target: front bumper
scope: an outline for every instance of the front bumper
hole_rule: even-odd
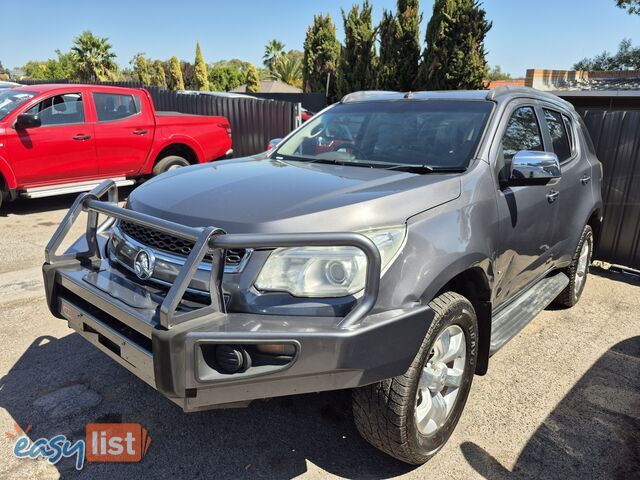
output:
[[[131,275],[111,266],[100,254],[104,242],[93,214],[98,211],[134,221],[152,222],[156,227],[175,228],[177,233],[190,234],[188,229],[177,231],[178,227],[98,201],[97,197],[113,189],[109,184],[80,197],[47,248],[47,261],[43,267],[48,304],[53,314],[68,321],[69,326],[109,356],[186,410],[194,411],[221,406],[243,405],[255,399],[361,386],[404,373],[415,356],[433,317],[433,312],[426,306],[409,309],[372,313],[378,286],[369,274],[367,287],[358,305],[345,317],[283,316],[226,312],[218,291],[220,283],[213,272],[210,304],[201,306],[183,295],[204,254],[222,238],[239,237],[221,234],[214,239],[215,228],[203,230],[174,285],[167,291],[132,280]],[[72,251],[57,257],[54,252],[82,208],[90,213],[85,252]],[[251,360],[249,366],[235,373],[224,372],[216,362],[216,351],[223,346],[242,350]],[[291,236],[267,239],[252,235],[253,246],[289,245],[292,241],[317,245],[329,242],[317,233],[313,240],[308,235],[295,239]],[[373,272],[379,280],[379,259],[369,245],[349,234],[340,234],[330,242],[350,243],[363,249],[370,259]],[[258,343],[293,346],[294,354],[265,359],[255,354]]]

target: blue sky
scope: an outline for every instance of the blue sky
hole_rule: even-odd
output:
[[[55,49],[68,50],[74,36],[87,29],[110,39],[121,66],[126,66],[134,53],[143,52],[152,57],[164,59],[174,55],[193,61],[196,40],[200,40],[205,58],[209,62],[223,59],[238,58],[260,64],[265,43],[273,37],[283,41],[288,48],[302,49],[306,29],[315,13],[329,12],[338,25],[340,40],[342,36],[340,8],[348,9],[353,0],[315,2],[302,0],[237,1],[194,0],[186,2],[153,0],[32,0],[25,2],[4,0],[0,10],[0,59],[6,67],[13,68],[24,64],[27,60],[53,58]],[[615,0],[484,0],[484,6],[494,25],[487,37],[488,62],[516,76],[523,76],[527,68],[570,68],[573,63],[585,56],[592,56],[604,50],[614,51],[622,38],[631,38],[635,46],[640,44],[640,16],[631,16],[615,6]],[[374,7],[374,20],[378,21],[384,8],[395,8],[395,0],[372,0]],[[420,3],[424,12],[423,32],[432,9],[433,0],[424,0]]]

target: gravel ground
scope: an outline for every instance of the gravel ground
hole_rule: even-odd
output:
[[[351,419],[349,391],[314,394],[255,402],[249,408],[186,414],[79,337],[49,313],[45,305],[39,269],[45,244],[73,200],[73,196],[6,204],[0,218],[0,431],[13,432],[16,421],[23,429],[32,426],[28,434],[32,440],[62,433],[73,439],[83,438],[86,422],[140,422],[153,439],[147,456],[138,464],[88,463],[79,475],[69,458],[53,466],[41,461],[14,458],[10,435],[0,435],[0,477],[10,479],[76,477],[108,479],[144,475],[148,478],[290,478],[296,476],[366,478],[392,477],[465,479],[470,478],[640,478],[640,282],[634,277],[595,268],[580,303],[571,310],[546,310],[491,359],[488,375],[476,378],[462,419],[446,447],[429,463],[420,467],[405,466],[375,450],[359,438]]]

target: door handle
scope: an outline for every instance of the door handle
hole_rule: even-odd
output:
[[[92,137],[89,135],[84,135],[80,134],[82,135],[77,135],[73,137],[72,136],[73,140],[84,141],[89,139]]]
[[[591,177],[587,175],[584,175],[580,180],[583,185],[587,185],[591,180]]]
[[[134,130],[133,133],[135,135],[144,135],[148,133],[148,130],[140,129],[136,130]]]
[[[556,190],[552,190],[547,193],[546,197],[549,203],[552,203],[556,201],[559,196],[559,194],[560,192]]]

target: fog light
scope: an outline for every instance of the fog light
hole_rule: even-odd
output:
[[[295,355],[296,350],[294,345],[288,344],[257,344],[256,348],[259,352],[268,354],[277,355],[284,355],[291,356]]]
[[[239,372],[247,369],[250,365],[249,358],[243,348],[230,345],[219,345],[216,349],[216,361],[220,373],[225,373],[230,374]]]

